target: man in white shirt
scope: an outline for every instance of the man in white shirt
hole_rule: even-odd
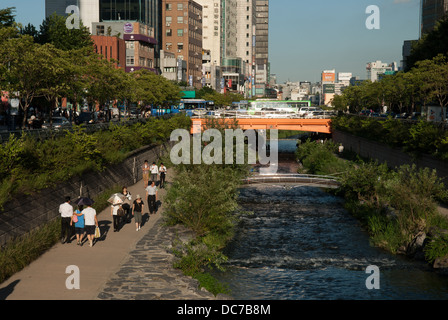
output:
[[[155,181],[152,181],[150,186],[149,186],[145,189],[150,213],[151,215],[153,212],[156,213],[156,207],[157,197],[158,193],[157,188],[155,185]]]
[[[154,161],[150,168],[151,176],[151,181],[157,181],[157,176],[159,172],[158,169],[158,168]]]
[[[71,220],[74,210],[72,206],[70,203],[71,198],[68,195],[66,198],[65,196],[65,202],[59,206],[59,212],[61,216],[61,241],[62,245],[65,242],[70,243],[70,239],[72,235],[72,229],[70,225]]]

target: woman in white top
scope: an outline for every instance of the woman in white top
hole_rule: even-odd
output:
[[[95,228],[98,227],[98,222],[96,214],[96,210],[94,209],[90,206],[89,206],[83,210],[82,213],[84,215],[85,223],[85,228],[88,240],[89,240],[89,246],[92,247],[95,233]]]

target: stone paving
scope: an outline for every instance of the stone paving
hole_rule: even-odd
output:
[[[118,299],[121,300],[215,300],[214,295],[204,290],[198,290],[198,282],[194,279],[183,275],[181,271],[173,268],[174,255],[168,251],[172,246],[172,241],[178,236],[179,232],[183,233],[182,228],[164,227],[160,218],[151,229],[143,237],[136,245],[135,249],[130,252],[127,261],[123,263],[121,267],[109,280],[102,289],[97,299],[106,300]]]

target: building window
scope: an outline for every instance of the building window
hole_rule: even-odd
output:
[[[182,37],[183,35],[183,31],[185,30],[181,29],[178,29],[177,31],[177,35],[178,37]]]
[[[172,17],[171,16],[167,16],[166,19],[166,26],[169,26],[167,27],[171,26],[172,21]]]
[[[126,59],[126,65],[129,66],[134,66],[134,56],[127,56]]]
[[[172,4],[168,3],[166,5],[166,11],[171,11],[172,9]]]
[[[182,11],[183,9],[183,4],[182,3],[178,3],[177,6],[177,10]]]
[[[172,49],[172,43],[166,43],[166,50],[169,51]]]
[[[183,16],[178,16],[177,19],[177,23],[181,24],[185,23],[184,22]]]
[[[178,43],[177,45],[178,51],[179,53],[182,49],[183,51],[183,43]]]
[[[166,29],[166,36],[172,36],[172,29]]]
[[[104,29],[105,31],[104,25],[97,25],[96,28],[96,35],[104,35]]]

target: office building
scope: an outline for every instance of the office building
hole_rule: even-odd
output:
[[[162,0],[162,15],[164,19],[162,35],[162,45],[164,51],[175,53],[176,60],[179,58],[186,61],[187,65],[187,75],[189,85],[198,88],[202,88],[202,6],[192,0]]]
[[[103,55],[104,58],[110,61],[112,60],[115,61],[115,67],[117,68],[126,69],[126,44],[124,40],[117,37],[108,36],[100,35],[92,35],[91,37],[94,43],[95,51],[99,54]]]
[[[366,69],[367,71],[367,80],[369,80],[373,82],[380,80],[382,75],[388,74],[392,74],[398,71],[398,67],[396,63],[397,62],[394,62],[390,64],[384,63],[380,61],[375,61],[377,62],[373,62],[367,63]]]
[[[256,67],[255,90],[255,96],[265,96],[266,85],[269,81],[269,76],[270,72],[268,48],[269,28],[269,0],[255,0],[256,13],[255,42],[255,63]]]
[[[138,22],[116,21],[101,21],[103,22],[93,23],[92,27],[94,31],[94,35],[100,36],[117,37],[124,40],[126,48],[125,59],[125,72],[132,72],[143,68],[151,71],[155,73],[159,73],[158,67],[155,60],[156,60],[155,49],[157,42],[154,36],[154,29],[145,24]]]
[[[91,33],[92,22],[99,22],[100,10],[100,5],[99,0],[45,0],[45,16],[48,17],[55,13],[58,15],[65,16],[69,14],[65,12],[69,6],[77,6],[79,9],[79,16],[81,20],[83,25],[88,28]]]
[[[167,79],[176,82],[187,82],[187,66],[186,61],[180,58],[176,58],[174,53],[161,50],[160,53],[161,58],[160,61],[160,68],[163,76]]]
[[[222,49],[221,51],[222,43],[222,8],[221,4],[222,0],[196,0],[196,2],[202,6],[202,43],[203,49],[205,49],[210,57],[206,59],[207,63],[210,63],[210,65],[221,66],[222,57]]]
[[[438,20],[442,19],[448,12],[448,0],[421,0],[421,35],[429,32],[433,30]]]

